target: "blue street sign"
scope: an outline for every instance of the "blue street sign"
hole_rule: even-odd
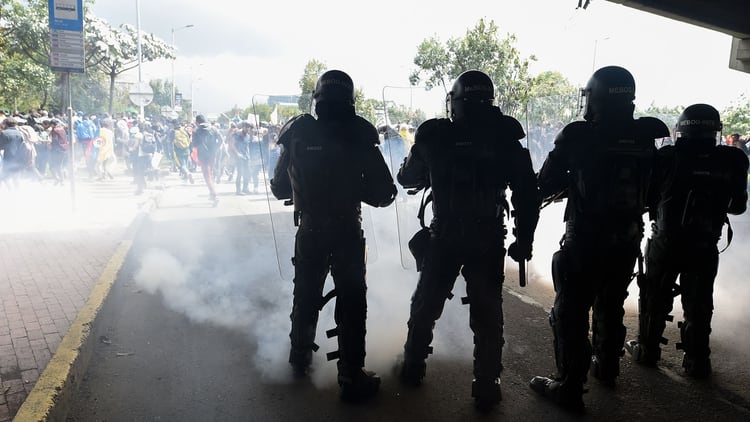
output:
[[[50,29],[54,29],[83,32],[83,0],[49,0],[49,25]]]
[[[83,0],[49,0],[49,19],[50,41],[51,48],[50,53],[50,67],[52,71],[81,73],[85,72],[85,48],[83,16]]]

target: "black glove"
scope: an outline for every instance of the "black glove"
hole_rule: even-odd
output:
[[[532,246],[530,243],[515,241],[508,247],[508,254],[511,258],[517,262],[526,261],[530,260],[532,257]]]

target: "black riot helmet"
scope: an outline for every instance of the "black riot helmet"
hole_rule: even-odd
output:
[[[690,143],[703,141],[715,145],[720,138],[723,125],[720,118],[719,112],[711,105],[698,103],[689,106],[679,115],[675,128],[675,140],[681,142],[680,139],[688,139]]]
[[[477,70],[469,70],[460,74],[455,81],[451,90],[447,95],[446,100],[446,105],[448,117],[454,120],[462,120],[469,116],[484,111],[489,110],[492,105],[494,98],[494,86],[490,77],[486,74]]]
[[[322,74],[318,79],[313,96],[316,103],[327,102],[338,102],[353,105],[355,97],[353,82],[350,76],[344,72],[339,70],[330,70]]]
[[[597,70],[590,78],[581,94],[582,103],[581,108],[584,112],[584,120],[592,122],[613,121],[631,119],[634,110],[635,88],[635,82],[631,72],[619,66],[607,66]]]

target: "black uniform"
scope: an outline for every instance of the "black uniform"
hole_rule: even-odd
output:
[[[322,289],[327,275],[330,269],[335,284],[336,298],[335,318],[339,345],[339,382],[344,390],[353,383],[366,378],[361,376],[365,358],[366,311],[365,242],[361,225],[361,201],[378,208],[392,204],[396,194],[396,187],[378,147],[378,133],[372,124],[354,114],[353,105],[349,114],[316,119],[308,114],[299,116],[287,123],[280,133],[278,142],[283,149],[271,183],[272,193],[279,199],[293,199],[296,220],[299,224],[293,261],[295,268],[290,361],[297,375],[303,375],[311,362],[318,316],[323,303]],[[355,385],[352,395],[357,396],[360,392]],[[364,397],[373,392],[366,386]]]
[[[592,335],[594,363],[592,375],[612,381],[619,373],[619,362],[625,337],[623,305],[632,276],[643,233],[643,214],[646,210],[646,200],[656,152],[654,140],[665,135],[666,127],[654,118],[642,118],[624,123],[621,128],[597,127],[587,122],[574,122],[565,127],[558,137],[539,174],[540,189],[543,197],[551,197],[566,189],[568,201],[565,212],[566,230],[561,249],[553,255],[552,274],[557,297],[549,319],[554,331],[557,366],[561,377],[574,377],[583,384],[590,365],[592,346],[588,339],[589,311],[593,306]]]
[[[565,231],[560,250],[553,255],[552,276],[556,295],[549,319],[553,330],[555,359],[558,373],[555,378],[536,376],[529,382],[532,389],[566,407],[576,410],[584,409],[582,395],[588,372],[605,384],[612,385],[619,374],[619,365],[626,333],[623,323],[624,303],[640,248],[644,227],[643,219],[656,158],[656,139],[669,136],[669,130],[659,119],[648,117],[633,119],[635,84],[632,75],[625,69],[615,65],[596,70],[583,91],[586,102],[584,121],[571,122],[560,132],[538,175],[540,192],[544,198],[567,198],[565,213]],[[589,312],[592,308],[592,337],[589,341]]]
[[[425,360],[430,352],[434,326],[460,272],[464,276],[470,309],[470,326],[474,334],[474,397],[479,401],[487,399],[491,403],[499,398],[499,377],[502,370],[501,356],[503,343],[502,285],[504,280],[505,234],[504,217],[509,208],[504,194],[509,186],[512,191],[511,200],[516,213],[517,239],[523,239],[530,249],[539,213],[540,199],[529,154],[519,141],[525,135],[519,121],[502,114],[498,107],[492,107],[481,117],[458,122],[447,119],[434,119],[424,122],[417,130],[414,144],[398,174],[398,181],[406,188],[432,187],[433,217],[430,227],[431,233],[418,284],[412,298],[401,378],[418,385],[425,373]]]
[[[739,148],[715,145],[715,139],[708,138],[704,140],[678,139],[675,146],[667,146],[660,149],[655,194],[651,201],[652,235],[646,247],[646,275],[640,283],[639,314],[639,334],[637,342],[629,342],[628,347],[636,361],[653,366],[660,358],[660,343],[667,343],[661,338],[676,294],[680,294],[685,319],[680,325],[681,343],[679,347],[685,351],[683,365],[690,376],[703,377],[710,373],[709,344],[713,306],[713,285],[718,269],[718,242],[728,214],[740,214],[745,211],[748,197],[746,189],[748,158]],[[679,275],[680,284],[675,284]]]

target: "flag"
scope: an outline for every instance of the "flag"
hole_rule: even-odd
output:
[[[274,125],[278,124],[278,105],[275,105],[275,107],[273,111],[271,112],[270,117],[270,122]]]

